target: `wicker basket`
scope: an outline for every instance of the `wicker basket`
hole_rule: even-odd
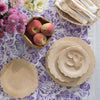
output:
[[[51,40],[52,36],[47,37],[47,41],[45,45],[40,46],[36,45],[33,41],[33,36],[29,35],[27,31],[27,28],[25,32],[25,33],[22,34],[22,36],[23,40],[27,43],[26,44],[33,48],[42,49],[40,48],[45,48],[49,42]],[[33,20],[35,20],[35,19],[40,21],[42,24],[49,23],[51,22],[46,19],[42,17],[34,17],[32,18],[28,21],[27,25]],[[27,27],[28,26],[26,26],[26,27]]]

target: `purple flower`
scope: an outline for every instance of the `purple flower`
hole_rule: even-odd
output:
[[[4,57],[4,52],[1,52],[0,50],[0,60],[1,62]],[[1,42],[1,41],[0,40],[0,42]]]
[[[19,17],[19,22],[22,24],[26,25],[27,23],[27,16],[23,14],[20,14]]]
[[[78,96],[74,94],[71,94],[70,98],[72,99],[70,100],[80,100],[82,99]]]
[[[51,0],[49,0],[49,5],[50,7],[54,7],[54,2]]]
[[[6,41],[7,45],[12,45],[14,41],[13,39],[10,39]]]
[[[17,32],[22,33],[26,32],[25,31],[25,25],[23,25],[19,24],[17,27]]]
[[[16,31],[16,30],[15,26],[7,25],[6,28],[6,32],[12,34]]]
[[[87,95],[87,91],[85,91],[81,89],[79,89],[78,92],[79,93],[81,97],[85,97]]]
[[[81,100],[81,98],[77,95],[73,93],[71,93],[67,90],[63,91],[61,91],[60,94],[56,95],[57,99],[58,100]]]
[[[4,26],[3,25],[4,20],[2,19],[0,19],[0,27]]]
[[[84,83],[80,85],[80,88],[84,90],[84,91],[88,91],[90,89],[90,85],[88,83]]]
[[[91,44],[91,41],[86,39],[81,39],[84,40],[86,43]]]
[[[10,25],[14,25],[18,24],[19,18],[16,14],[13,14],[8,17],[8,22]]]
[[[59,95],[58,93],[56,96],[57,100],[64,100],[64,98],[68,99],[70,96],[70,94],[68,90],[64,90],[66,91],[61,91]]]
[[[71,87],[66,87],[67,89],[71,89]]]
[[[43,57],[38,61],[42,63],[41,64],[45,67],[45,57]]]
[[[0,3],[0,14],[2,15],[6,12],[8,8],[6,4],[4,3]]]
[[[22,37],[21,34],[16,34],[15,38],[20,41],[21,39],[22,41]]]
[[[0,31],[0,38],[4,37],[4,32],[2,31]]]
[[[20,11],[15,8],[11,8],[8,10],[8,14],[10,14],[8,15],[15,14],[19,15],[20,13]]]
[[[43,75],[41,77],[40,75],[39,81],[42,83],[44,83],[46,80],[47,82],[46,77],[47,76]]]

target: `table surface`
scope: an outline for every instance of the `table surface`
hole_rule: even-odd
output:
[[[96,73],[95,78],[95,87],[96,87],[94,92],[97,92],[95,93],[96,97],[95,95],[96,99],[94,100],[100,100],[100,78],[99,80],[100,74],[100,60],[99,62],[100,58],[100,19],[95,23],[96,25],[96,43],[95,41],[96,45],[95,43],[96,55],[96,62],[95,75]]]
[[[96,51],[96,67],[95,72],[96,76],[95,79],[96,83],[95,81],[96,85],[95,83],[96,89],[96,100],[100,100],[100,18],[96,23],[96,45],[95,43]]]

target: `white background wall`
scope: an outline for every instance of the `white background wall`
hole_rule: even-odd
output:
[[[95,85],[96,89],[95,87],[96,91],[96,100],[100,100],[100,18],[96,23],[96,42],[95,46],[96,48],[96,64],[95,75],[96,73],[95,82],[96,84]]]

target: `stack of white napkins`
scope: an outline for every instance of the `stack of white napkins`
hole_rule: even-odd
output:
[[[97,10],[98,12],[98,7],[90,0],[56,0],[55,5],[61,10],[69,15],[76,20],[82,24],[87,24],[87,23],[95,20],[97,16],[96,15]]]

